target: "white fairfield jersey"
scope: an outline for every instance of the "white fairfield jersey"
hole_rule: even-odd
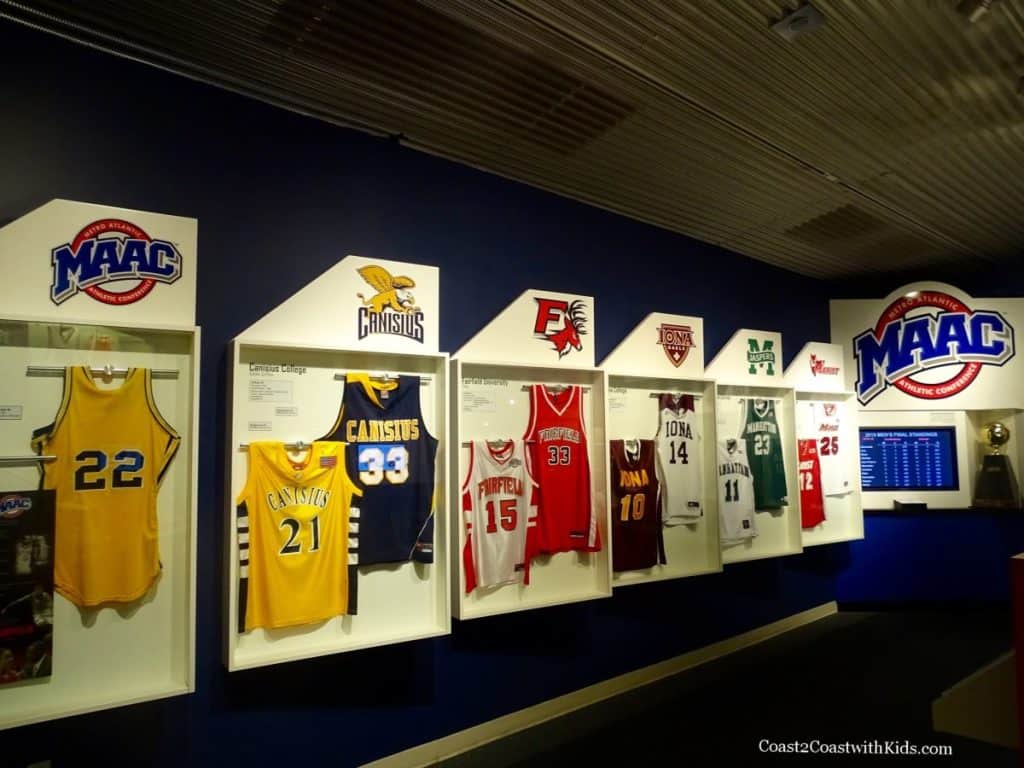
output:
[[[848,452],[855,448],[845,443],[842,428],[844,413],[843,404],[836,402],[812,402],[804,403],[801,415],[801,439],[815,439],[820,464],[822,491],[825,496],[843,495],[853,490],[848,473],[849,459]]]
[[[535,489],[537,485],[531,474],[524,442],[509,440],[495,447],[487,441],[473,441],[470,446],[469,469],[462,488],[462,503],[466,528],[466,537],[463,555],[467,594],[477,587],[492,587],[510,583],[529,583],[529,561],[534,549],[533,536],[536,532],[537,516]]]
[[[724,542],[735,542],[757,536],[755,516],[754,489],[752,474],[746,454],[743,440],[726,440],[718,442],[716,471],[719,499],[720,540]]]
[[[702,516],[701,498],[702,494],[701,472],[700,422],[695,399],[692,395],[672,395],[667,393],[658,395],[659,413],[659,426],[656,440],[661,486],[663,517],[664,525],[671,526],[693,522]]]

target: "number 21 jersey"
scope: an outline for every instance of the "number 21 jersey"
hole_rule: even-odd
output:
[[[347,474],[361,490],[358,540],[360,565],[409,561],[433,563],[433,528],[435,461],[438,442],[426,429],[420,407],[420,380],[418,376],[403,375],[396,381],[374,382],[366,372],[347,374],[339,415],[332,430],[321,440],[346,442],[351,446],[345,451]]]

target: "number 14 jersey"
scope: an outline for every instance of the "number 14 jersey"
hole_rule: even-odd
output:
[[[656,441],[661,474],[663,518],[665,525],[670,526],[695,522],[702,514],[701,456],[699,422],[694,395],[676,395],[664,393],[658,396],[659,410],[659,425]]]

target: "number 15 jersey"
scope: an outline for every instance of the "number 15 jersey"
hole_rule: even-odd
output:
[[[405,374],[396,381],[374,382],[367,373],[349,373],[347,377],[339,414],[331,432],[320,440],[345,442],[351,445],[345,452],[347,473],[362,491],[358,535],[359,565],[409,561],[433,563],[433,528],[435,461],[438,442],[426,429],[420,407],[420,378]]]

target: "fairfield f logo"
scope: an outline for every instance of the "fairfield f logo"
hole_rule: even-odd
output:
[[[764,340],[762,345],[756,338],[748,338],[748,345],[747,358],[749,366],[748,371],[749,375],[755,375],[762,371],[768,376],[774,376],[776,359],[773,340]]]

